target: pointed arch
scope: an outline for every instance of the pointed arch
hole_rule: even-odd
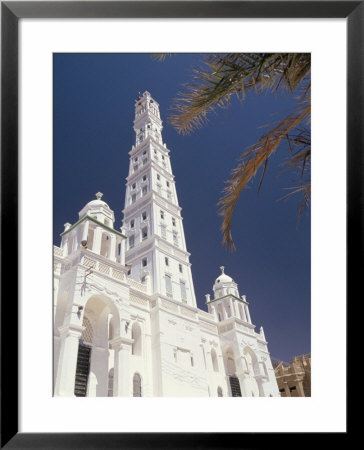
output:
[[[112,364],[109,358],[110,339],[120,336],[120,314],[115,302],[110,298],[104,295],[96,294],[89,297],[85,304],[83,315],[83,322],[84,328],[82,336],[80,340],[80,346],[83,337],[84,342],[83,347],[86,345],[90,348],[89,357],[89,367],[86,374],[82,372],[84,366],[80,365],[79,379],[81,375],[86,378],[89,373],[87,396],[98,397],[105,397],[113,394],[113,371],[110,371]],[[79,352],[78,359],[80,363],[85,360],[84,354],[87,349],[80,347]],[[80,384],[80,380],[76,378],[75,383]],[[97,351],[94,350],[97,346]]]
[[[244,352],[243,352],[248,364],[248,368],[249,372],[254,372],[251,374],[255,376],[260,375],[259,365],[257,357],[255,353],[249,347],[245,347]]]

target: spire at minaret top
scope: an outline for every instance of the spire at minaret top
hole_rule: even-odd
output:
[[[221,273],[224,274],[224,266],[220,266]]]
[[[159,104],[154,100],[149,92],[145,91],[142,95],[139,94],[137,99],[135,102],[135,111],[134,130],[136,134],[136,145],[142,144],[149,137],[162,145],[162,138],[161,133],[163,128],[161,118],[160,120]]]

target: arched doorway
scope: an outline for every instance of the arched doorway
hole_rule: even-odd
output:
[[[231,347],[226,347],[224,354],[224,360],[226,372],[228,376],[230,388],[230,392],[232,397],[240,397],[242,396],[241,392],[240,383],[236,373],[235,355]]]
[[[83,323],[84,329],[79,342],[75,381],[75,396],[104,397],[110,396],[110,372],[113,368],[113,351],[110,347],[109,343],[111,339],[120,335],[120,319],[118,311],[112,300],[104,296],[92,296],[87,302],[84,310]]]
[[[261,383],[260,376],[259,364],[256,356],[254,352],[247,346],[244,350],[244,355],[247,367],[247,373],[244,381],[246,385],[246,391],[251,393],[251,396],[257,397],[261,396],[261,389],[258,383]]]

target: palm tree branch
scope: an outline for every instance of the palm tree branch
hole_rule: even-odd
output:
[[[225,107],[229,104],[232,94],[236,95],[239,100],[244,100],[247,90],[254,89],[260,92],[266,88],[276,90],[283,81],[291,89],[297,86],[310,70],[310,59],[308,54],[299,54],[305,70],[298,70],[292,62],[292,54],[229,54],[227,55],[212,55],[204,63],[204,67],[194,69],[192,82],[184,85],[185,91],[179,93],[172,106],[172,113],[169,119],[171,124],[182,134],[186,134],[206,123],[208,113],[214,111],[216,107]]]
[[[293,114],[284,119],[275,127],[263,136],[260,140],[241,155],[240,159],[240,164],[232,172],[232,177],[227,181],[227,185],[223,191],[223,196],[218,203],[220,207],[219,214],[223,216],[223,221],[221,227],[223,235],[223,243],[229,249],[235,248],[232,238],[231,231],[231,223],[234,210],[237,201],[243,189],[256,174],[264,162],[263,176],[269,159],[269,158],[275,151],[283,139],[288,135],[290,131],[296,128],[304,118],[310,114],[310,104],[303,109],[299,111],[299,114]]]

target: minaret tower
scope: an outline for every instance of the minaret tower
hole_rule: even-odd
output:
[[[136,141],[129,153],[130,157],[129,174],[127,178],[123,226],[128,237],[126,253],[126,264],[131,266],[130,277],[140,282],[146,283],[151,293],[183,302],[196,308],[196,302],[189,260],[190,254],[187,252],[180,207],[178,201],[169,155],[170,151],[162,140],[162,124],[158,104],[146,90],[135,102],[135,111],[134,130],[136,134]]]

